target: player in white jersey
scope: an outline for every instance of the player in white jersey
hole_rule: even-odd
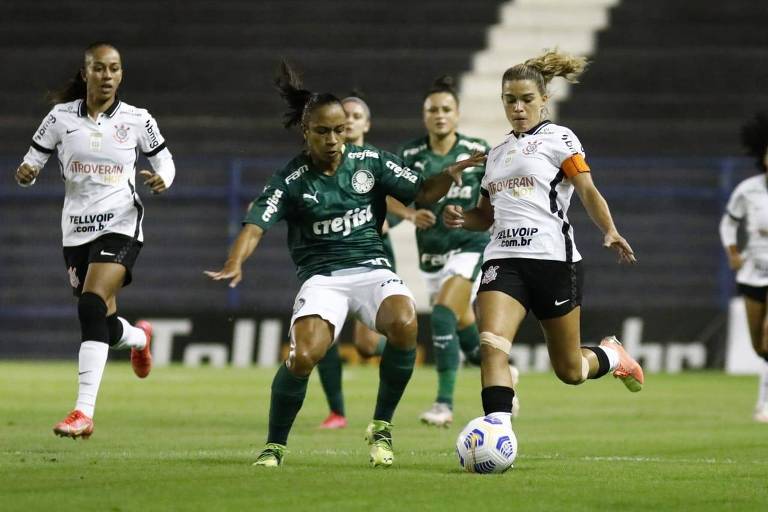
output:
[[[735,271],[738,290],[744,299],[750,335],[755,352],[768,362],[768,320],[766,302],[768,289],[768,116],[761,114],[742,128],[742,140],[750,155],[755,157],[762,174],[750,177],[743,181],[733,190],[720,223],[720,236],[728,258],[730,267]],[[754,416],[755,421],[768,423],[768,366],[764,366],[760,375],[757,401]],[[746,234],[746,244],[741,251],[737,244],[737,229],[743,223]]]
[[[115,349],[131,349],[131,364],[137,376],[144,379],[151,370],[150,346],[152,329],[149,323],[140,320],[135,327],[117,315],[116,297],[120,288],[129,284],[132,278],[131,270],[143,244],[142,222],[144,209],[136,191],[135,170],[139,150],[148,157],[155,172],[143,170],[141,174],[153,193],[161,193],[172,184],[175,173],[174,163],[155,121],[147,111],[124,103],[116,96],[122,77],[122,62],[118,51],[112,44],[101,42],[90,45],[85,52],[83,67],[65,89],[51,95],[52,109],[33,136],[32,144],[16,172],[17,183],[25,187],[33,185],[40,170],[55,151],[58,157],[65,193],[62,215],[63,250],[70,283],[78,300],[78,312],[81,328],[81,344],[79,350],[79,386],[75,409],[53,428],[56,435],[88,438],[92,433],[95,402],[110,346]]]
[[[552,365],[558,378],[568,384],[580,384],[612,372],[632,391],[639,391],[643,383],[643,371],[613,336],[605,337],[598,346],[581,346],[580,331],[581,290],[583,279],[581,263],[567,214],[570,198],[575,189],[591,218],[604,234],[604,246],[616,249],[620,262],[635,262],[633,250],[616,229],[607,204],[593,183],[580,142],[570,130],[546,121],[543,113],[547,99],[547,85],[554,76],[562,76],[574,83],[586,65],[586,60],[548,50],[542,55],[508,69],[503,76],[501,97],[512,131],[505,141],[491,150],[488,156],[481,197],[476,208],[465,212],[457,206],[446,206],[443,217],[447,226],[472,230],[485,230],[493,226],[491,240],[485,249],[482,278],[477,300],[482,354],[482,400],[485,413],[511,413],[514,392],[507,364],[512,342],[520,324],[530,309],[535,314],[544,332]]]

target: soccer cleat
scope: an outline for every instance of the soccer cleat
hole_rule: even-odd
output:
[[[365,438],[368,442],[370,455],[370,462],[373,468],[379,467],[388,468],[393,464],[394,457],[392,443],[391,430],[393,426],[391,423],[381,420],[373,420],[367,427]]]
[[[511,412],[512,418],[516,418],[519,414],[520,408],[520,404],[519,399],[517,395],[517,385],[519,381],[519,373],[518,369],[514,366],[510,364],[509,368],[512,380],[512,387],[515,392],[515,395],[512,402],[512,408]]]
[[[619,363],[613,372],[614,377],[621,379],[630,392],[637,392],[641,391],[644,381],[643,371],[640,365],[629,355],[615,336],[610,336],[605,338],[601,341],[600,346],[615,350],[619,357]]]
[[[320,424],[319,428],[324,429],[339,429],[346,428],[348,423],[345,417],[336,413],[332,411],[324,421]]]
[[[267,443],[263,451],[261,452],[252,466],[273,467],[277,467],[281,466],[286,451],[286,447],[287,446],[275,443]]]
[[[84,439],[88,439],[92,435],[94,428],[93,420],[77,409],[70,412],[68,416],[53,427],[53,432],[60,437],[70,437],[74,439],[80,437]]]
[[[453,414],[451,408],[445,403],[439,402],[435,402],[430,409],[421,414],[419,418],[421,422],[425,424],[447,428],[453,422]]]
[[[754,421],[762,423],[768,423],[768,404],[762,406],[758,406],[756,409],[753,417]]]
[[[146,344],[144,348],[140,350],[132,348],[130,357],[133,370],[136,375],[140,378],[144,378],[148,376],[151,370],[152,362],[152,358],[150,350],[151,346],[152,330],[152,326],[149,322],[142,320],[138,320],[135,325],[138,328],[144,331],[146,338]]]

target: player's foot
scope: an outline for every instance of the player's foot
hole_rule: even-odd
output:
[[[643,371],[640,365],[629,355],[615,336],[604,337],[599,346],[614,349],[619,357],[619,363],[613,373],[614,377],[621,379],[627,388],[632,392],[639,392],[642,388],[644,381]]]
[[[368,442],[370,455],[370,462],[373,468],[378,467],[389,468],[393,463],[394,457],[392,445],[392,439],[391,432],[392,424],[382,420],[373,420],[367,427],[365,438]]]
[[[754,421],[762,423],[768,423],[768,404],[757,407],[753,417]]]
[[[445,403],[435,402],[430,409],[421,414],[419,418],[421,422],[425,424],[447,428],[453,422],[453,416],[451,408]]]
[[[267,443],[263,450],[252,465],[252,466],[273,467],[277,467],[281,466],[287,446],[275,443]]]
[[[146,344],[144,348],[140,350],[131,348],[131,363],[134,373],[140,378],[144,378],[148,376],[151,370],[152,362],[152,357],[150,352],[152,335],[152,326],[149,322],[142,320],[138,320],[134,326],[144,331],[146,338]]]
[[[512,387],[515,392],[515,395],[513,399],[511,413],[513,418],[515,418],[519,415],[520,407],[520,403],[519,399],[517,395],[517,385],[519,381],[519,373],[518,369],[514,366],[510,364],[509,368],[512,380]]]
[[[337,429],[346,428],[348,423],[345,417],[336,413],[332,411],[324,421],[320,424],[319,428],[326,429]]]
[[[57,435],[63,437],[70,437],[74,439],[80,437],[87,440],[92,434],[94,429],[94,421],[79,410],[72,410],[65,419],[56,424],[53,428],[53,432]]]

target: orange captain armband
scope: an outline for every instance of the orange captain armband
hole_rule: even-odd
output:
[[[580,173],[590,172],[591,170],[584,158],[581,154],[576,154],[562,161],[561,168],[566,176],[566,177],[570,178],[575,176]]]

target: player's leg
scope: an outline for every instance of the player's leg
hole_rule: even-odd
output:
[[[424,412],[420,417],[423,423],[439,426],[447,426],[451,424],[453,419],[452,411],[454,390],[459,363],[459,340],[457,334],[458,318],[464,314],[470,301],[472,282],[462,276],[454,275],[443,282],[436,296],[430,319],[438,382],[437,396],[431,409]]]
[[[758,395],[755,408],[754,419],[761,422],[768,422],[768,349],[765,339],[768,334],[768,321],[764,290],[760,288],[750,287],[739,285],[739,289],[744,299],[748,326],[752,343],[756,354],[766,360],[758,379]]]
[[[382,356],[386,343],[386,337],[374,330],[369,328],[361,321],[356,319],[354,323],[353,333],[354,337],[354,342],[357,350],[361,357],[368,358],[375,356]]]
[[[327,400],[329,408],[329,414],[324,421],[320,424],[320,428],[331,429],[343,428],[347,426],[347,421],[345,417],[343,393],[342,388],[342,361],[339,353],[338,344],[333,344],[328,350],[323,358],[318,362],[317,367],[319,379]]]
[[[479,331],[473,305],[474,304],[468,303],[464,313],[458,318],[457,327],[457,334],[460,348],[469,363],[476,366],[480,366],[480,348]]]
[[[57,435],[72,437],[89,437],[93,431],[93,418],[96,400],[108,354],[109,331],[106,318],[108,311],[107,302],[112,300],[123,283],[127,268],[117,263],[92,263],[88,265],[78,304],[78,313],[81,329],[81,341],[78,358],[78,394],[74,410],[63,420],[54,426],[54,431]]]

